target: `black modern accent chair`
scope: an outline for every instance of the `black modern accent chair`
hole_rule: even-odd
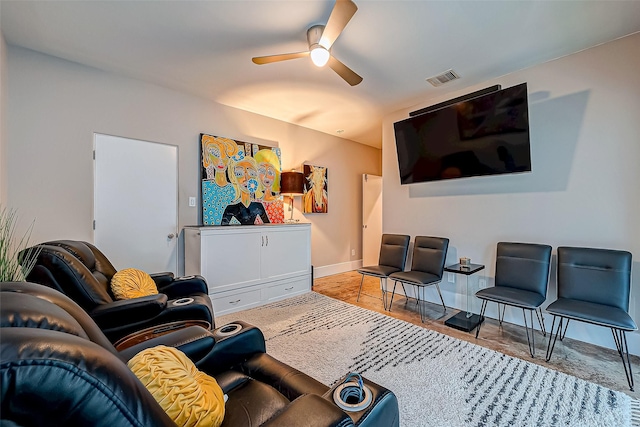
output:
[[[504,318],[504,313],[507,305],[522,309],[530,354],[534,358],[535,350],[535,344],[533,322],[533,313],[535,311],[543,336],[547,336],[542,315],[541,305],[545,302],[547,293],[552,247],[547,245],[526,243],[498,242],[497,247],[495,286],[480,290],[476,293],[476,297],[482,299],[480,318],[484,318],[487,302],[496,302],[498,306],[498,319],[501,325]],[[531,338],[530,336],[525,309],[530,312]],[[479,334],[481,323],[476,330],[476,339]],[[504,305],[500,313],[500,304]]]
[[[152,326],[176,322],[195,321],[214,327],[214,318],[212,305],[205,280],[199,276],[189,276],[176,279],[172,273],[163,273],[151,274],[159,293],[154,295],[124,300],[116,300],[111,290],[111,279],[117,271],[104,254],[93,245],[84,241],[61,240],[47,242],[36,246],[40,249],[36,264],[27,277],[28,281],[48,286],[63,293],[80,305],[94,320],[113,343],[127,335]]]
[[[140,351],[162,345],[178,348],[202,371],[214,378],[227,396],[222,427],[287,426],[330,427],[397,427],[399,423],[398,401],[390,390],[364,379],[371,393],[372,403],[366,410],[346,413],[332,399],[334,389],[273,358],[265,352],[264,336],[258,328],[243,322],[235,322],[214,330],[193,326],[142,342],[121,352],[117,351],[85,311],[62,293],[41,285],[22,282],[0,283],[0,416],[0,426],[10,426],[175,427],[174,423],[150,393],[127,366],[127,362]],[[226,331],[234,325],[234,333]]]
[[[383,306],[387,310],[387,279],[390,274],[404,270],[410,240],[410,236],[406,235],[390,234],[383,234],[382,238],[378,265],[368,266],[362,267],[356,271],[362,275],[362,277],[357,299],[359,301],[365,276],[374,276],[380,279],[382,294]]]
[[[393,273],[388,277],[394,281],[394,286],[391,299],[389,306],[389,311],[392,305],[397,283],[401,283],[405,296],[408,298],[404,284],[417,286],[416,299],[422,322],[424,322],[424,311],[420,303],[420,289],[431,285],[435,285],[441,300],[445,312],[446,314],[446,307],[439,286],[443,276],[444,266],[449,243],[449,239],[445,238],[424,236],[416,236],[413,247],[411,269],[407,271]]]
[[[551,334],[547,349],[546,361],[550,360],[557,338],[564,339],[570,319],[610,328],[613,335],[617,350],[622,360],[625,372],[631,391],[634,391],[634,383],[626,336],[626,332],[638,330],[637,325],[628,314],[631,282],[632,254],[627,251],[577,247],[558,247],[557,252],[558,261],[557,276],[558,299],[545,309],[554,316],[552,325]],[[554,337],[555,319],[559,319]]]

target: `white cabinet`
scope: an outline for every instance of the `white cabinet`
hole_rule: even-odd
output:
[[[185,227],[184,232],[185,246],[184,256],[185,275],[200,274],[206,279],[216,315],[220,315],[310,291],[311,284],[310,224],[287,224],[283,225],[191,227]]]
[[[311,273],[310,258],[310,224],[304,227],[296,226],[275,227],[269,228],[262,233],[263,241],[261,256],[261,277],[265,279],[270,278],[281,278]]]

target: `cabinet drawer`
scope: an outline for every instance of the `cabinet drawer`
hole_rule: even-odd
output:
[[[310,276],[306,276],[293,280],[281,282],[267,287],[265,290],[265,299],[269,301],[286,298],[309,291],[310,289]]]
[[[210,295],[213,305],[215,316],[226,314],[252,307],[259,305],[261,302],[261,289],[252,289],[242,292],[238,292],[230,294],[219,295]]]

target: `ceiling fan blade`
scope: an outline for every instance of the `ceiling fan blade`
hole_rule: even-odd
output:
[[[294,59],[305,57],[309,55],[308,50],[303,52],[292,53],[284,54],[256,57],[252,58],[252,61],[256,64],[261,65],[276,62]]]
[[[326,25],[319,43],[328,50],[339,36],[358,9],[354,2],[350,0],[336,0],[336,2]]]
[[[364,79],[334,57],[330,56],[328,63],[328,66],[334,71],[348,83],[352,86],[358,85]]]

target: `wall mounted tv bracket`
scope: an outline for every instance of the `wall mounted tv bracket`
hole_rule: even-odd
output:
[[[502,89],[502,85],[496,85],[483,89],[443,102],[408,113],[410,117],[414,117],[440,109],[457,103],[475,98],[495,92],[496,92]]]

